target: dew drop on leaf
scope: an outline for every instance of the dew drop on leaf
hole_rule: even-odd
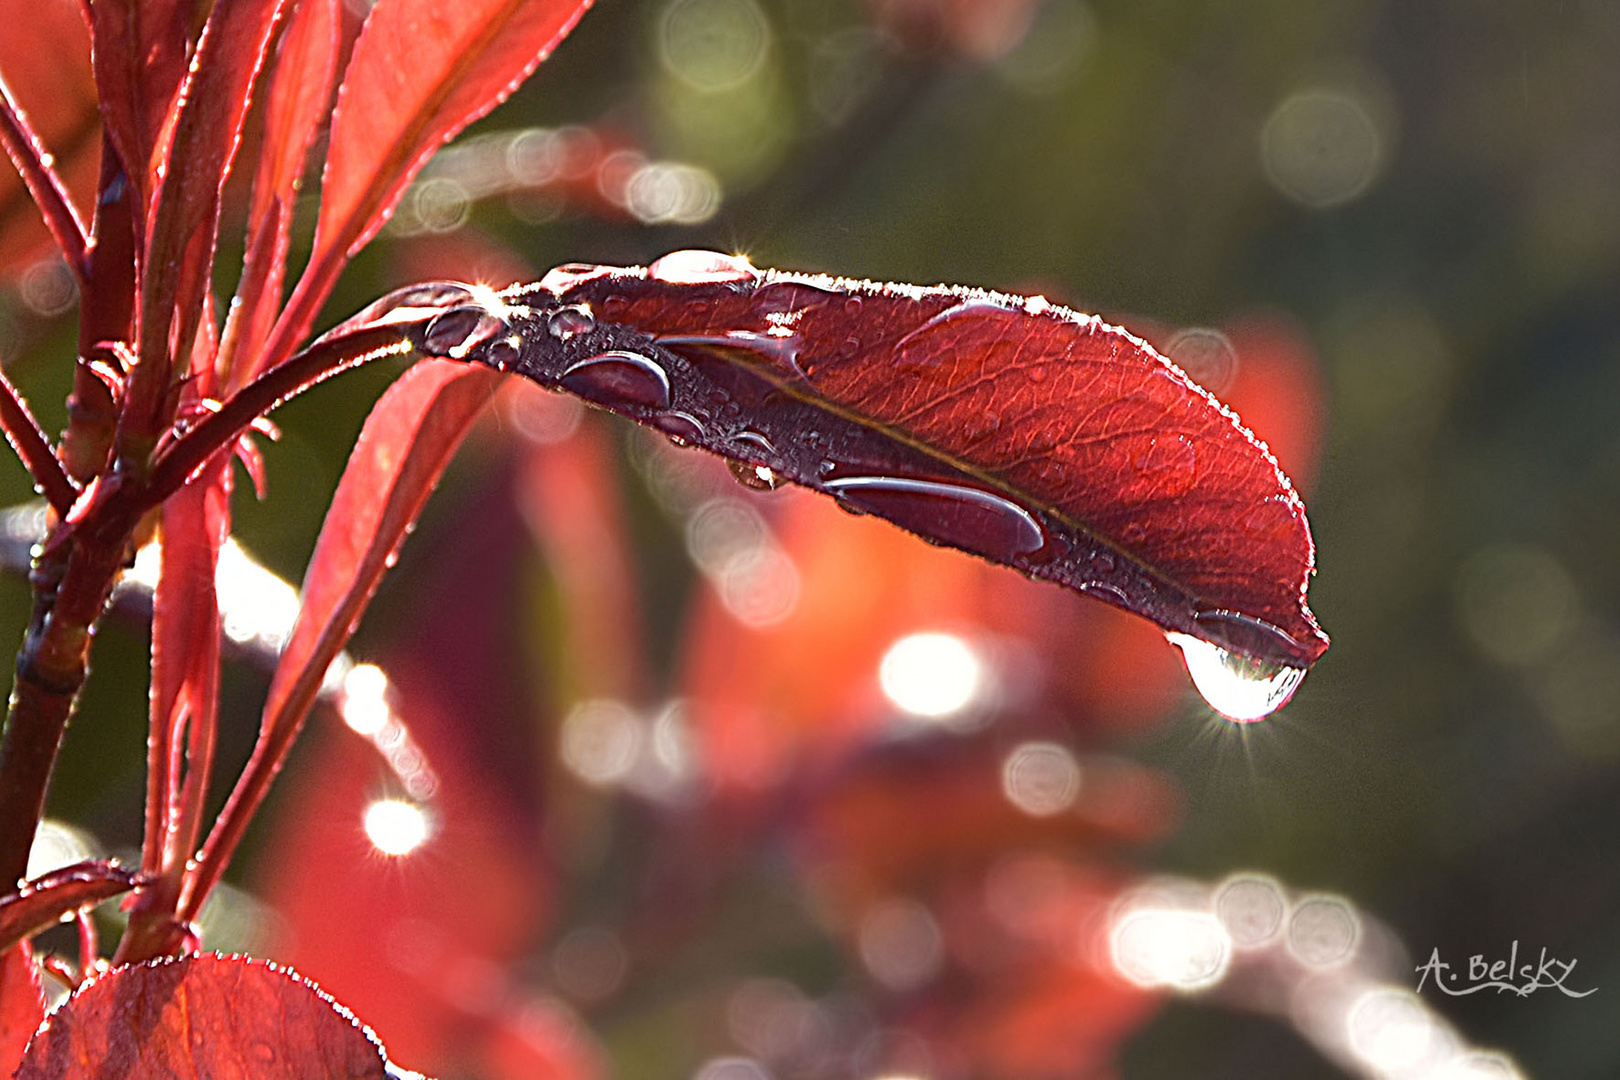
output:
[[[671,400],[671,386],[667,373],[655,362],[636,353],[614,350],[590,356],[570,366],[558,381],[562,388],[583,398],[610,407],[662,410],[669,407]]]
[[[700,284],[732,281],[751,280],[759,276],[760,272],[744,257],[703,250],[683,250],[667,254],[648,266],[648,276],[654,280],[672,284]]]
[[[858,476],[827,481],[825,487],[848,509],[863,513],[876,513],[905,528],[956,545],[968,551],[1006,562],[1036,552],[1046,544],[1044,531],[1028,510],[990,492],[955,484],[898,477]]]
[[[482,307],[474,305],[465,305],[445,312],[434,318],[423,333],[422,350],[430,355],[462,359],[473,349],[506,329],[505,325]]]
[[[1182,651],[1188,672],[1197,690],[1211,708],[1234,722],[1251,722],[1265,718],[1287,703],[1306,674],[1302,669],[1260,660],[1230,651],[1205,640],[1184,634],[1170,633],[1167,638]]]
[[[488,362],[500,370],[508,370],[520,357],[520,351],[516,340],[511,337],[494,341],[485,348],[484,354]]]
[[[588,333],[595,328],[595,321],[589,310],[582,306],[567,306],[559,309],[551,314],[547,321],[547,331],[553,337],[563,342],[583,333]]]
[[[665,434],[676,446],[685,446],[701,441],[705,433],[705,428],[702,422],[690,414],[679,411],[673,411],[660,414],[651,420],[652,425]]]

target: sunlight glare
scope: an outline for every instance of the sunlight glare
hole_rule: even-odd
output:
[[[410,854],[428,840],[430,830],[428,818],[422,809],[411,803],[396,799],[381,799],[373,802],[366,808],[363,819],[364,829],[372,845],[382,854],[398,857]]]
[[[984,666],[975,650],[960,637],[948,633],[926,632],[903,636],[891,646],[880,663],[879,678],[883,694],[901,711],[912,716],[931,719],[951,718],[967,710],[980,696],[985,678]]]

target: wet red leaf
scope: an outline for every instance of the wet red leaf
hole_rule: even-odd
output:
[[[591,0],[381,0],[370,11],[343,76],[334,111],[314,247],[300,290],[304,296],[297,318],[311,318],[345,261],[382,227],[414,175],[439,146],[504,99],[553,50],[587,8]],[[307,327],[295,326],[292,335],[300,338]]]
[[[27,942],[19,942],[0,951],[0,1076],[11,1077],[22,1060],[25,1048],[45,1016],[45,1004],[37,966]]]
[[[1063,584],[1242,655],[1293,667],[1308,667],[1328,646],[1304,600],[1315,555],[1302,503],[1272,457],[1229,411],[1129,333],[1043,301],[959,288],[896,286],[754,269],[742,259],[683,251],[645,268],[561,266],[536,285],[446,313],[421,332],[420,346],[430,354],[472,358],[566,390],[692,443],[828,494],[852,511],[876,514],[924,537]],[[511,337],[488,327],[488,314],[506,321]]]
[[[18,1080],[65,1080],[70,1077],[117,1076],[130,1080],[201,1080],[212,1077],[296,1078],[300,1080],[355,1080],[385,1077],[386,1056],[369,1031],[310,982],[289,971],[249,958],[205,954],[117,969],[80,990],[52,1016],[29,1049],[17,1074]]]
[[[0,950],[6,949],[23,938],[47,928],[78,909],[129,890],[135,882],[134,874],[116,865],[100,861],[88,861],[57,869],[25,883],[19,890],[0,899]]]

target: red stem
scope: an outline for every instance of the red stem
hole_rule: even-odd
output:
[[[17,105],[9,87],[0,77],[0,141],[17,169],[40,211],[63,256],[81,287],[86,279],[88,242],[85,228],[66,193],[66,189],[52,167],[51,157]]]
[[[405,334],[406,324],[388,324],[319,340],[308,348],[266,372],[228,399],[218,410],[204,417],[195,427],[160,452],[145,489],[147,505],[156,505],[180,488],[193,473],[217,453],[233,444],[252,422],[286,400],[333,375],[384,355],[408,351],[410,346]]]
[[[79,490],[68,477],[35,418],[10,381],[0,372],[0,425],[6,438],[30,473],[37,487],[60,516],[65,516],[78,497]]]

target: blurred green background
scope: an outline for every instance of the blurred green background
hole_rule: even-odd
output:
[[[1147,865],[1208,878],[1257,866],[1298,887],[1341,892],[1392,926],[1416,956],[1504,955],[1512,941],[1579,961],[1571,983],[1601,988],[1592,997],[1481,995],[1432,1003],[1474,1040],[1510,1051],[1531,1076],[1569,1080],[1620,1076],[1620,364],[1620,5],[1601,0],[1358,2],[1145,0],[876,4],[779,0],[603,0],[533,80],[474,133],[586,123],[657,161],[693,167],[614,214],[566,192],[425,195],[347,276],[328,319],[356,309],[419,265],[399,247],[469,227],[497,237],[538,271],[565,261],[643,263],[677,246],[743,250],[758,264],[881,279],[1042,291],[1082,309],[1173,326],[1215,326],[1259,308],[1296,318],[1317,352],[1328,395],[1324,459],[1307,501],[1319,551],[1311,601],[1334,645],[1282,718],[1229,740],[1208,740],[1197,723],[1168,724],[1124,752],[1176,775],[1189,801],[1184,825]],[[238,499],[239,536],[273,567],[296,582],[349,443],[392,370],[380,365],[325,385],[276,415],[286,437],[269,448],[270,500]],[[116,847],[137,841],[144,717],[144,635],[115,623],[100,636],[94,678],[53,794],[53,811]],[[1282,1025],[1196,1004],[1174,1005],[1132,1040],[1119,1066],[1126,1077],[1338,1076]],[[73,318],[47,268],[10,290],[0,311],[0,352],[51,430],[60,430]],[[0,581],[0,637],[19,638],[28,605],[23,581]],[[672,635],[679,584],[660,588],[659,632]],[[248,739],[255,677],[232,677]],[[11,502],[29,495],[20,468],[5,466],[0,493]]]

